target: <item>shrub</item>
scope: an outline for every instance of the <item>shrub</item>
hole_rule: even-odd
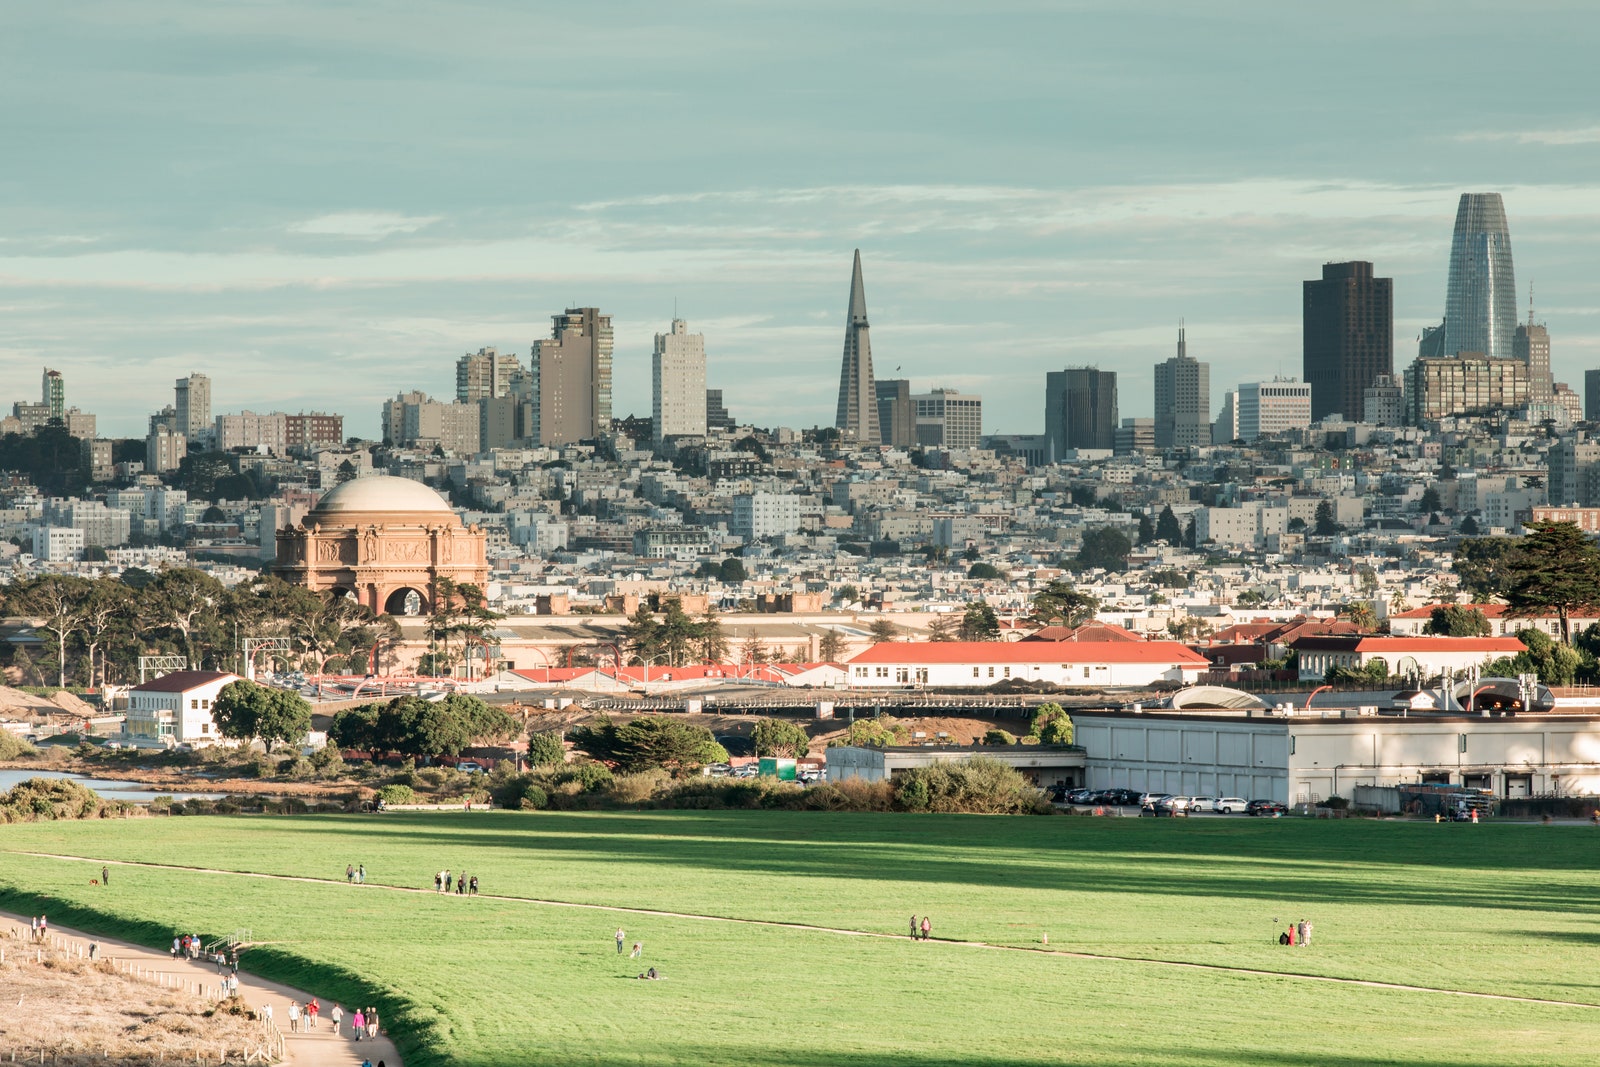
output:
[[[520,810],[543,810],[549,806],[549,798],[545,791],[538,786],[530,782],[523,787],[517,806]]]
[[[1335,795],[1327,798],[1317,806],[1324,807],[1334,810],[1345,810],[1349,808],[1350,804],[1349,799]]]
[[[596,792],[610,788],[615,780],[611,771],[603,764],[591,760],[562,766],[547,777],[550,782],[557,785],[575,784],[580,792]]]
[[[898,793],[914,800],[920,798],[920,790],[912,783],[920,781],[927,792],[926,811],[1001,814],[1032,813],[1051,810],[1040,791],[1028,783],[1017,770],[1000,761],[986,756],[973,756],[968,759],[908,770],[901,776]]]
[[[931,793],[928,781],[923,776],[905,776],[895,794],[896,803],[905,811],[925,811],[931,802]]]
[[[283,774],[291,780],[300,781],[308,780],[315,776],[316,770],[312,762],[300,756],[291,760],[286,760],[281,766]]]
[[[0,729],[0,760],[10,760],[35,756],[37,751],[33,746],[8,730]]]
[[[376,792],[376,799],[386,804],[408,804],[414,802],[415,798],[414,790],[408,785],[392,783],[379,788]]]
[[[528,763],[533,766],[555,766],[565,763],[565,748],[560,731],[534,733],[529,735]]]
[[[672,781],[670,774],[660,768],[616,777],[610,791],[613,799],[624,804],[639,804],[651,799]]]
[[[1015,736],[1006,730],[997,728],[992,728],[985,732],[982,744],[989,746],[1007,746],[1016,744],[1017,740]]]

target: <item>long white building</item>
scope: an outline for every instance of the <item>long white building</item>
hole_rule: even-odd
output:
[[[1210,667],[1206,659],[1180,643],[1168,641],[1038,641],[1032,642],[888,642],[876,644],[849,661],[848,684],[854,687],[902,688],[917,685],[982,688],[1009,680],[1042,681],[1064,686],[1144,688],[1158,682],[1191,682]]]

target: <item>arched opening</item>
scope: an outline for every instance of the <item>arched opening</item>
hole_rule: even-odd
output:
[[[394,616],[417,616],[423,614],[426,602],[418,590],[408,587],[401,587],[390,594],[384,603],[384,613]]]

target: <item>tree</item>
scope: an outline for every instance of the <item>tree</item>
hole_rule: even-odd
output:
[[[305,740],[312,723],[312,706],[299,693],[286,690],[271,689],[264,709],[256,724],[255,734],[264,742],[269,753],[277,742],[297,746]]]
[[[1570,614],[1600,604],[1600,548],[1573,522],[1538,521],[1529,524],[1529,531],[1506,561],[1507,587],[1503,594],[1513,617],[1534,617],[1554,611],[1559,618],[1563,645],[1571,643]]]
[[[756,723],[753,734],[756,755],[800,759],[806,756],[810,749],[810,739],[805,730],[795,723],[785,719],[765,718]]]
[[[960,628],[960,636],[963,641],[988,641],[997,640],[1000,634],[998,619],[992,607],[982,600],[971,602],[966,605]]]
[[[1109,527],[1100,527],[1086,533],[1074,561],[1079,570],[1102,569],[1115,572],[1124,570],[1133,547],[1127,536],[1119,530]]]
[[[1016,737],[1005,729],[991,728],[985,732],[981,743],[987,746],[1009,746],[1017,743]]]
[[[1287,526],[1287,532],[1292,533],[1303,533],[1306,529],[1307,524],[1303,518],[1296,516],[1289,519]]]
[[[818,656],[823,662],[832,663],[839,661],[844,651],[845,643],[843,636],[835,630],[830,629],[825,631],[819,639],[818,650]]]
[[[835,594],[836,598],[841,602],[847,604],[855,602],[860,599],[858,588],[852,584],[840,585]]]
[[[736,557],[728,557],[723,559],[719,567],[719,576],[722,583],[731,584],[745,581],[748,576],[746,568],[742,561]]]
[[[1183,543],[1183,534],[1177,518],[1170,505],[1166,505],[1158,517],[1155,529],[1155,538],[1175,547]]]
[[[661,650],[661,627],[647,603],[642,600],[634,613],[628,617],[628,621],[622,631],[624,649],[642,662],[655,660]]]
[[[1492,631],[1489,621],[1481,610],[1452,604],[1437,606],[1432,609],[1426,629],[1427,633],[1444,636],[1463,637],[1489,636]]]
[[[241,679],[222,688],[212,706],[212,717],[222,737],[245,742],[261,739],[270,753],[276,743],[297,744],[305,738],[311,726],[311,705],[298,693],[261,686]]]
[[[1342,532],[1343,528],[1337,523],[1334,508],[1330,500],[1324,499],[1317,504],[1314,515],[1314,535],[1321,537],[1332,536]]]
[[[58,677],[57,686],[65,687],[67,636],[79,631],[83,624],[83,606],[90,593],[91,583],[81,578],[59,575],[47,575],[32,582],[11,597],[11,611],[40,618],[37,628],[53,635],[57,643],[56,662]]]
[[[909,740],[910,730],[891,715],[880,715],[874,718],[862,718],[851,721],[843,735],[829,742],[829,747],[845,746],[862,747],[885,747],[903,744]]]
[[[1036,707],[1032,720],[1030,735],[1039,739],[1040,743],[1054,745],[1069,745],[1073,743],[1074,733],[1074,725],[1068,713],[1059,703],[1047,702]]]
[[[701,662],[707,664],[716,664],[725,662],[728,656],[729,648],[725,632],[715,608],[708,606],[697,625],[694,636]]]
[[[1507,564],[1517,548],[1517,540],[1509,537],[1469,538],[1460,542],[1453,557],[1453,571],[1462,586],[1468,590],[1476,600],[1488,600],[1502,595],[1509,583]]]
[[[746,665],[757,665],[764,664],[770,661],[771,655],[770,651],[761,638],[758,632],[752,630],[740,645],[741,662]]]
[[[1524,650],[1513,657],[1502,658],[1486,664],[1483,669],[1484,676],[1514,677],[1522,673],[1534,673],[1546,684],[1552,686],[1571,685],[1583,658],[1578,649],[1554,641],[1542,631],[1530,628],[1517,632],[1516,637],[1524,644]]]
[[[1364,632],[1371,632],[1376,630],[1378,623],[1376,612],[1371,603],[1367,601],[1358,600],[1349,602],[1338,611],[1340,615],[1356,625]]]
[[[1155,524],[1147,511],[1140,516],[1138,525],[1137,542],[1140,546],[1150,544],[1155,538]]]
[[[1094,597],[1077,591],[1065,581],[1055,580],[1047,588],[1033,597],[1034,616],[1046,625],[1058,622],[1067,626],[1078,626],[1092,619],[1099,608],[1099,601]]]
[[[1439,511],[1442,507],[1440,495],[1435,487],[1430,486],[1423,491],[1418,506],[1419,512],[1433,513]]]
[[[991,580],[1004,578],[1004,573],[998,567],[986,562],[974,562],[968,572],[968,578],[980,580]]]
[[[951,616],[946,614],[938,614],[931,619],[927,629],[929,642],[949,642],[956,639],[957,624]]]
[[[596,759],[613,764],[624,773],[634,773],[655,768],[677,771],[696,769],[710,763],[727,762],[728,754],[707,728],[688,725],[677,719],[659,715],[641,717],[619,727],[607,717],[592,725],[575,727],[571,732],[575,745]]]
[[[659,648],[667,664],[679,667],[689,662],[691,649],[700,635],[698,625],[683,611],[680,599],[674,597],[667,600],[664,606],[663,617],[657,632]]]
[[[1469,514],[1464,518],[1459,527],[1460,534],[1464,537],[1477,537],[1481,532],[1480,527],[1474,516]]]
[[[894,642],[898,637],[900,632],[893,622],[880,618],[873,621],[870,625],[868,631],[874,641],[879,643]]]
[[[566,752],[560,731],[546,731],[529,734],[528,763],[534,766],[548,766],[565,764]]]

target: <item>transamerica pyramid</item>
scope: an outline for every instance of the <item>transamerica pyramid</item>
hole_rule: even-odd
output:
[[[837,407],[836,425],[843,439],[865,445],[875,445],[881,442],[875,385],[871,359],[870,336],[859,249],[855,253]]]

